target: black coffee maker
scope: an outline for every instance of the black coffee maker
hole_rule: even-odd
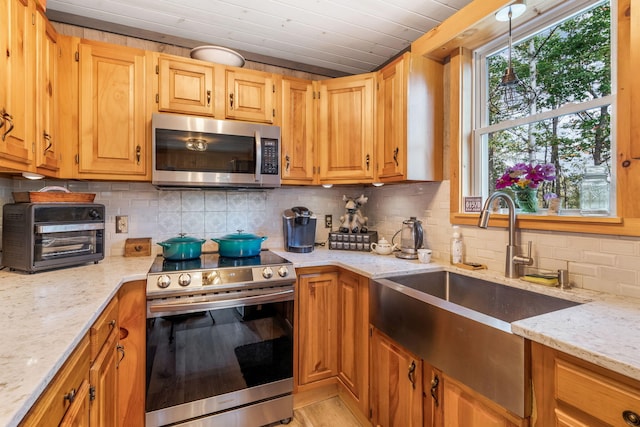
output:
[[[284,211],[283,218],[283,224],[284,246],[286,251],[298,253],[307,253],[313,251],[314,248],[317,218],[310,210],[305,207],[299,206]]]

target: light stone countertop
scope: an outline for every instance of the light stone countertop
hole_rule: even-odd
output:
[[[0,426],[16,426],[123,283],[132,280],[145,279],[154,257],[126,258],[113,256],[99,263],[34,274],[0,271],[0,319],[4,325],[3,342],[0,354]],[[496,272],[463,270],[441,263],[422,264],[414,260],[402,260],[391,255],[385,256],[368,253],[331,250],[320,248],[308,254],[297,254],[278,249],[271,250],[293,262],[296,268],[335,265],[373,279],[397,275],[429,271],[448,270],[559,297],[587,303],[560,311],[512,323],[512,329],[515,333],[633,378],[640,377],[640,301],[621,297],[576,289],[565,291],[516,280],[506,279]]]

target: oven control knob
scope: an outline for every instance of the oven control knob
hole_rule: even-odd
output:
[[[188,286],[191,282],[191,278],[190,274],[186,273],[183,273],[182,275],[181,273],[178,279],[178,283],[179,285],[184,287]]]
[[[203,285],[215,285],[220,284],[222,279],[220,277],[217,271],[213,270],[213,271],[203,273],[202,276]]]
[[[284,278],[285,277],[288,275],[288,268],[285,266],[281,266],[278,270],[278,272],[279,276]]]
[[[160,288],[164,288],[162,289],[169,287],[170,283],[171,283],[171,279],[169,275],[162,275],[158,277],[157,282],[157,286]]]
[[[262,276],[266,279],[270,279],[273,275],[273,270],[270,268],[272,267],[265,267],[262,272]]]

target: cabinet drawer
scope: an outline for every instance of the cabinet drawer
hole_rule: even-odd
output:
[[[65,397],[80,390],[83,381],[88,380],[89,368],[89,337],[85,336],[78,346],[71,355],[21,423],[20,426],[36,426],[41,427],[58,426],[69,408],[71,403],[70,399]]]
[[[92,362],[95,360],[107,338],[112,330],[117,327],[118,309],[118,300],[116,295],[105,309],[98,319],[93,325],[90,330],[90,344],[91,350],[90,357]]]
[[[640,390],[623,383],[591,371],[561,359],[556,359],[555,369],[556,381],[556,398],[610,425],[626,425],[623,417],[624,411],[630,411],[640,415]]]

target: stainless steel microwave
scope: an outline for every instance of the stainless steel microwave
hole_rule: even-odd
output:
[[[241,121],[221,120],[194,116],[160,113],[153,113],[152,118],[152,183],[158,187],[178,187],[269,188],[280,187],[280,127]]]

